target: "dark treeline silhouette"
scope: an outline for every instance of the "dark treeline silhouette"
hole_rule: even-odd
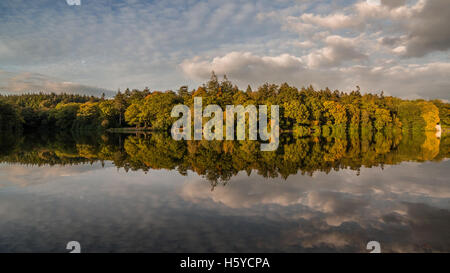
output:
[[[85,118],[87,107],[90,105],[98,105],[104,98],[97,98],[93,96],[87,96],[68,94],[48,94],[41,93],[37,94],[11,95],[0,95],[0,129],[3,131],[11,131],[16,132],[25,129],[33,130],[34,129],[47,130],[51,129],[70,130],[75,128],[80,125],[87,126],[90,128],[97,128],[97,120]],[[87,116],[89,116],[96,113],[88,113]]]
[[[141,90],[127,90],[117,93],[113,99],[64,94],[32,94],[13,96],[0,96],[0,127],[1,131],[36,130],[72,130],[102,130],[110,128],[131,127],[164,131],[168,130],[175,119],[170,117],[171,109],[177,104],[183,104],[193,107],[193,97],[202,97],[204,107],[210,104],[218,104],[224,109],[226,105],[280,105],[280,126],[282,130],[292,131],[298,136],[327,136],[336,131],[378,132],[379,131],[406,130],[433,131],[438,123],[446,127],[450,126],[450,104],[437,100],[430,101],[420,100],[404,100],[390,96],[367,94],[362,95],[359,89],[348,93],[326,89],[316,91],[312,86],[299,89],[285,83],[279,86],[274,84],[264,84],[254,91],[249,85],[246,91],[240,90],[225,77],[220,82],[213,72],[211,78],[207,83],[190,92],[187,86],[181,87],[177,92],[171,91],[162,92],[156,91],[151,92],[148,88]]]
[[[359,171],[361,167],[371,167],[397,164],[406,161],[438,161],[450,156],[450,137],[437,138],[433,132],[389,134],[377,132],[373,134],[320,137],[294,137],[290,134],[282,134],[280,148],[273,152],[261,152],[258,141],[175,141],[168,134],[160,133],[130,135],[116,134],[92,135],[68,133],[48,134],[24,134],[18,137],[8,134],[0,134],[0,162],[31,165],[68,165],[110,161],[118,168],[135,171],[142,170],[146,172],[156,169],[176,170],[184,176],[189,170],[203,176],[214,185],[221,182],[225,182],[243,170],[248,174],[255,172],[264,177],[280,177],[285,178],[298,173],[310,175],[318,171],[327,173],[333,170],[348,169]]]

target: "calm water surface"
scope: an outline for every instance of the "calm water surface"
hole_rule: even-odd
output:
[[[366,252],[367,241],[380,241],[383,252],[450,252],[450,191],[448,151],[441,140],[428,144],[422,139],[415,148],[410,140],[407,149],[400,147],[405,139],[388,144],[389,149],[380,151],[373,139],[364,149],[364,141],[345,140],[336,147],[338,140],[306,140],[300,143],[293,139],[289,145],[300,146],[307,153],[299,157],[300,149],[289,150],[286,145],[278,154],[249,154],[239,157],[240,151],[220,143],[221,149],[185,144],[185,150],[176,143],[165,137],[156,140],[130,136],[119,139],[84,140],[70,139],[66,136],[58,140],[32,137],[12,140],[2,146],[2,162],[0,168],[0,252],[68,252],[65,248],[68,241],[79,241],[83,252]],[[137,154],[145,148],[136,149],[133,143],[144,145],[148,149],[141,158]],[[306,161],[317,156],[315,168]],[[184,151],[179,155],[167,151],[172,149]],[[198,153],[209,156],[200,162]],[[371,160],[364,158],[375,150]]]

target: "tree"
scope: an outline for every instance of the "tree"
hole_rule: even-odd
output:
[[[174,105],[180,102],[177,98],[176,94],[172,92],[166,92],[164,93],[154,93],[150,95],[144,100],[143,107],[143,119],[144,123],[150,123],[154,129],[165,130],[170,127],[174,120],[170,115],[172,109]]]
[[[281,105],[281,104],[295,100],[299,100],[300,99],[298,89],[294,87],[289,86],[287,83],[285,83],[280,86],[277,96],[277,103]]]
[[[118,111],[119,115],[119,126],[123,125],[122,124],[122,118],[127,107],[127,100],[126,102],[125,97],[119,90],[114,99],[114,101],[115,109]]]
[[[130,105],[125,112],[125,119],[128,123],[137,127],[142,125],[146,128],[150,127],[156,130],[166,130],[171,126],[173,119],[170,115],[172,109],[175,104],[181,102],[181,101],[174,92],[154,92],[149,95],[141,102],[137,102]]]
[[[354,126],[358,126],[360,122],[360,117],[361,111],[356,105],[352,104],[347,104],[346,106],[347,112],[349,116],[350,120],[350,125]]]
[[[94,127],[95,127],[96,124],[100,116],[100,110],[98,106],[98,103],[87,102],[85,103],[80,105],[79,109],[77,113],[77,118],[81,123],[82,127],[88,125]]]
[[[206,86],[206,90],[209,95],[215,95],[219,90],[220,85],[217,77],[214,71],[213,72],[212,70],[210,79],[207,83]]]
[[[450,127],[450,105],[449,103],[445,103],[440,100],[433,100],[432,102],[437,106],[439,110],[439,114],[440,122],[443,127]]]
[[[318,98],[312,97],[307,96],[305,100],[306,100],[306,104],[308,109],[310,110],[311,116],[310,116],[313,122],[311,123],[314,125],[319,125],[320,123],[325,110],[324,109],[322,104]]]
[[[329,119],[334,122],[335,125],[345,124],[347,121],[346,109],[343,105],[334,101],[327,101],[323,104]]]
[[[440,122],[439,114],[439,110],[432,102],[422,101],[404,101],[399,105],[398,110],[399,118],[405,130],[411,129],[414,130],[427,130],[431,131],[435,130],[436,125]]]
[[[379,108],[375,110],[375,120],[374,124],[376,129],[379,130],[381,130],[386,127],[392,122],[392,118],[389,111],[386,109],[381,109]]]
[[[248,103],[253,104],[249,97],[248,93],[242,91],[238,91],[233,97],[233,101],[232,104],[235,105],[241,105],[246,106],[247,104]]]
[[[238,92],[238,88],[234,86],[233,85],[228,79],[226,75],[224,75],[224,77],[220,84],[219,88],[219,92],[217,94],[217,101],[220,106],[224,108],[227,106],[225,105],[231,105],[233,102],[233,98],[234,94]]]
[[[276,96],[278,92],[278,86],[274,84],[269,84],[267,83],[262,86],[258,88],[257,95],[257,101],[262,104],[267,102],[271,102],[272,104],[276,104]]]
[[[77,117],[77,113],[80,108],[81,103],[67,103],[69,104],[59,103],[55,108],[51,115],[55,122],[55,125],[59,128],[63,130],[71,129]]]
[[[284,113],[285,117],[294,119],[298,124],[308,124],[309,122],[309,112],[306,106],[295,99],[294,101],[284,103]]]
[[[136,103],[132,104],[127,108],[127,109],[125,113],[125,121],[129,124],[138,127],[142,124],[141,121],[140,112],[141,114],[141,105]]]
[[[14,106],[0,101],[0,132],[17,131],[21,129],[22,127],[23,119],[20,114],[18,109]]]
[[[425,130],[430,131],[434,131],[436,127],[436,126],[440,121],[439,114],[439,110],[432,102],[422,101],[418,103],[421,110],[421,115],[424,120],[425,124]]]
[[[77,113],[77,117],[82,118],[86,120],[90,120],[98,118],[100,114],[100,109],[99,111],[98,103],[94,103],[88,102],[87,103],[81,104]]]
[[[184,98],[190,95],[189,94],[188,86],[184,85],[185,86],[181,86],[178,91],[178,96],[182,98]]]
[[[101,102],[100,102],[98,106],[99,108],[100,114],[102,121],[102,126],[106,128],[107,127],[112,125],[115,126],[116,120],[120,119],[119,118],[119,113],[117,109],[115,108],[115,104],[113,100],[105,100]]]

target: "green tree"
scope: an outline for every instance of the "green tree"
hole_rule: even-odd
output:
[[[22,124],[24,121],[18,110],[15,106],[0,101],[0,131],[3,132],[14,131],[18,131],[22,128]]]
[[[298,124],[308,124],[309,122],[309,112],[306,106],[295,99],[294,101],[286,102],[284,104],[284,116],[288,118],[294,119],[297,123]]]
[[[375,120],[374,124],[376,129],[379,130],[381,130],[386,127],[392,122],[392,118],[390,114],[389,110],[385,109],[381,109],[379,108],[375,110]]]
[[[61,129],[64,130],[71,129],[77,117],[77,113],[80,108],[81,103],[69,103],[65,104],[63,103],[59,103],[55,108],[51,114],[51,116],[54,120],[56,126]]]
[[[140,127],[142,123],[140,113],[141,115],[141,105],[137,103],[133,103],[135,104],[131,104],[127,109],[125,113],[125,120],[128,124],[136,126],[136,127]]]
[[[219,90],[220,85],[217,77],[214,71],[213,72],[212,70],[210,79],[207,83],[206,86],[206,90],[209,95],[216,95],[216,94]]]
[[[346,108],[341,104],[334,101],[327,101],[323,103],[325,110],[330,121],[331,121],[336,125],[345,124],[347,121]]]
[[[119,115],[119,126],[123,125],[122,124],[122,120],[125,112],[128,106],[128,104],[126,100],[124,95],[119,90],[115,97],[114,96],[114,101],[115,109],[118,111]]]
[[[440,122],[439,111],[438,107],[437,107],[431,102],[426,101],[422,101],[418,103],[418,104],[421,110],[421,115],[424,120],[425,124],[425,130],[430,131],[434,131],[436,127],[436,125]]]
[[[449,103],[445,103],[440,100],[433,100],[432,102],[437,106],[439,110],[439,114],[440,122],[443,127],[450,127],[450,105]]]
[[[80,105],[79,109],[77,113],[77,117],[75,126],[79,129],[97,129],[100,124],[100,111],[98,105],[98,103],[92,102],[87,102],[85,103]]]
[[[119,113],[117,109],[115,108],[115,104],[113,100],[105,100],[101,102],[100,102],[98,106],[100,111],[101,121],[102,119],[102,126],[106,128],[107,127],[116,125],[116,120],[118,121],[119,117]]]

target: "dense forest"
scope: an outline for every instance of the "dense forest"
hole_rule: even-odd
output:
[[[450,126],[450,104],[437,100],[430,101],[422,100],[404,100],[390,96],[370,94],[361,94],[359,87],[354,91],[347,93],[328,89],[316,90],[311,86],[299,89],[285,83],[279,86],[274,84],[264,84],[254,91],[250,86],[244,91],[231,83],[226,76],[220,82],[213,72],[209,81],[196,89],[189,91],[188,86],[183,86],[176,91],[150,91],[147,87],[143,90],[119,90],[113,99],[64,94],[32,94],[0,96],[0,131],[5,132],[16,132],[24,130],[59,131],[105,130],[111,128],[134,127],[143,130],[148,129],[162,131],[167,131],[176,119],[170,117],[171,108],[179,103],[193,107],[193,97],[202,97],[204,106],[211,104],[218,104],[224,109],[226,105],[280,105],[280,126],[283,131],[290,131],[299,136],[319,135],[326,136],[340,131],[358,133],[399,130],[416,131],[434,130],[438,122],[445,128]]]

